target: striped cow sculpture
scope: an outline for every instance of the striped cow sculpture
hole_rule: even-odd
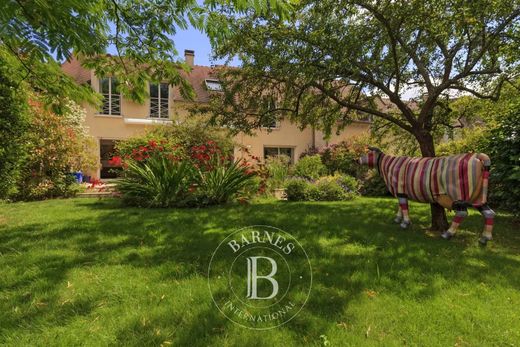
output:
[[[435,202],[446,208],[454,210],[456,214],[449,229],[442,233],[443,239],[450,239],[456,232],[458,227],[467,214],[467,207],[473,207],[478,209],[485,219],[485,227],[479,242],[484,246],[492,237],[493,221],[495,214],[487,204],[487,196],[490,161],[488,155],[471,153],[440,157],[427,157],[421,158],[386,155],[377,148],[369,147],[369,152],[359,159],[360,164],[367,165],[371,168],[377,168],[391,194],[398,198],[399,208],[395,221],[400,224],[402,228],[407,228],[410,224],[408,209],[408,200],[430,203]]]

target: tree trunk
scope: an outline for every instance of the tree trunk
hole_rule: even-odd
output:
[[[449,226],[447,220],[445,210],[443,207],[436,203],[430,203],[431,213],[431,230],[436,231],[443,232],[447,230]],[[435,157],[435,150],[433,138],[431,134],[427,132],[423,132],[415,136],[420,146],[422,157]]]

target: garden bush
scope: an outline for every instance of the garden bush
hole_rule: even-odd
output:
[[[152,128],[140,136],[137,136],[117,142],[116,147],[118,155],[124,158],[132,155],[132,152],[143,146],[148,146],[151,141],[162,147],[167,151],[172,150],[176,152],[180,149],[187,151],[190,149],[206,145],[210,142],[215,143],[223,153],[232,154],[234,146],[230,136],[223,130],[218,128],[207,126],[195,120],[190,120],[180,124],[166,125]]]
[[[501,208],[513,212],[516,216],[520,215],[520,171],[520,100],[509,103],[499,114],[495,114],[485,126],[461,129],[456,139],[442,143],[437,148],[437,155],[449,155],[468,152],[485,153],[491,158],[491,166],[489,182],[488,201],[493,207]]]
[[[165,138],[158,142],[150,138],[147,143],[132,149],[128,148],[123,157],[117,156],[111,159],[123,166],[122,175],[123,179],[118,185],[118,189],[122,195],[123,201],[130,205],[153,207],[205,206],[225,203],[236,197],[245,199],[253,180],[257,172],[243,160],[235,160],[223,152],[216,142],[209,140],[205,143],[188,148],[168,142]]]
[[[314,180],[315,180],[326,173],[327,170],[325,166],[322,162],[320,155],[313,155],[309,156],[305,156],[299,160],[296,164],[294,168],[294,175]]]
[[[520,216],[520,114],[520,100],[511,105],[511,109],[498,119],[496,127],[489,131],[489,139],[483,151],[490,156],[492,165],[490,173],[490,180],[489,199],[490,203],[513,212],[516,216]]]
[[[353,199],[357,194],[357,182],[355,178],[345,175],[335,175],[333,176],[324,176],[317,180],[314,186],[316,189],[311,189],[309,192],[309,199],[319,201],[340,201]]]
[[[333,174],[337,172],[349,175],[354,177],[360,179],[365,175],[368,170],[366,166],[362,166],[358,164],[358,160],[361,155],[365,154],[366,150],[366,146],[361,143],[357,143],[362,140],[355,139],[349,142],[345,141],[326,147],[320,151],[321,158],[323,163],[326,167],[329,174]]]
[[[0,56],[0,146],[0,200],[7,198],[16,192],[16,183],[19,178],[21,166],[27,151],[24,135],[28,128],[29,124],[28,109],[26,105],[27,99],[27,95],[23,85],[19,81],[15,80],[16,76],[6,63],[3,56]]]
[[[265,161],[265,166],[268,171],[269,177],[267,181],[267,189],[271,192],[275,189],[283,187],[287,178],[289,174],[290,166],[290,158],[285,155],[280,155],[278,156],[274,156],[268,157]]]
[[[350,200],[358,196],[357,189],[358,184],[355,178],[344,175],[335,175],[333,176],[325,176],[320,178],[314,182],[301,178],[293,178],[288,181],[286,185],[286,189],[287,199],[290,201],[339,201]]]
[[[382,196],[389,195],[389,193],[385,183],[382,177],[378,174],[377,170],[369,170],[363,180],[359,190],[361,195],[366,196]]]
[[[189,192],[193,191],[194,181],[194,169],[190,162],[185,160],[172,160],[164,156],[156,156],[149,157],[145,162],[140,162],[132,159],[125,162],[124,176],[117,184],[117,189],[121,194],[123,201],[129,205],[147,207],[176,207],[185,206],[195,199]]]
[[[345,192],[343,188],[334,180],[324,179],[318,181],[314,184],[310,185],[307,190],[306,195],[307,200],[312,201],[339,201],[348,200],[352,199],[355,195],[351,195]]]
[[[239,193],[242,189],[246,187],[254,173],[243,161],[234,161],[221,158],[217,155],[210,160],[212,166],[203,170],[199,167],[198,173],[196,176],[196,195],[197,205],[201,206],[221,204],[228,202]]]
[[[81,107],[70,101],[66,103],[66,109],[63,114],[57,114],[45,108],[39,100],[35,98],[29,101],[29,106],[31,111],[30,120],[30,126],[24,136],[27,153],[21,167],[21,174],[17,182],[17,192],[12,197],[17,200],[35,200],[58,197],[67,197],[75,195],[79,188],[72,176],[72,172],[97,169],[97,158],[90,149],[94,144],[92,137],[88,135],[87,130],[84,126],[85,110]]]
[[[302,178],[292,178],[287,181],[286,186],[286,195],[288,201],[303,201],[307,200],[307,192],[310,185],[309,181]]]

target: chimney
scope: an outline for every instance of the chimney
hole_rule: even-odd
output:
[[[184,51],[185,61],[189,66],[194,66],[194,60],[195,54],[194,50],[187,50],[187,49]]]

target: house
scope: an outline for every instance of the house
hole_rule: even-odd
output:
[[[192,101],[188,101],[182,98],[177,89],[165,83],[149,85],[150,98],[142,105],[126,98],[116,91],[116,80],[110,77],[104,78],[97,77],[93,72],[82,67],[79,61],[75,59],[65,62],[62,66],[63,70],[74,78],[79,83],[90,83],[92,88],[104,96],[104,103],[100,110],[90,105],[86,105],[86,123],[92,136],[96,139],[98,145],[96,150],[101,165],[97,172],[86,173],[97,178],[109,178],[113,175],[109,161],[113,153],[116,141],[142,133],[148,128],[179,121],[189,116],[189,108],[195,103],[203,103],[208,102],[210,92],[219,90],[219,81],[212,76],[213,67],[194,65],[195,52],[191,50],[185,50],[185,61],[193,68],[187,78],[196,92],[196,98]],[[358,121],[351,124],[344,129],[340,135],[332,135],[329,141],[325,140],[322,132],[309,128],[301,130],[294,124],[287,120],[282,119],[268,129],[258,129],[253,136],[238,134],[235,139],[237,146],[235,156],[240,157],[244,153],[238,150],[241,146],[247,148],[251,154],[260,158],[265,158],[271,155],[284,154],[288,155],[293,162],[297,161],[301,153],[311,147],[321,147],[331,143],[337,143],[341,141],[368,131],[370,124],[365,121]]]

